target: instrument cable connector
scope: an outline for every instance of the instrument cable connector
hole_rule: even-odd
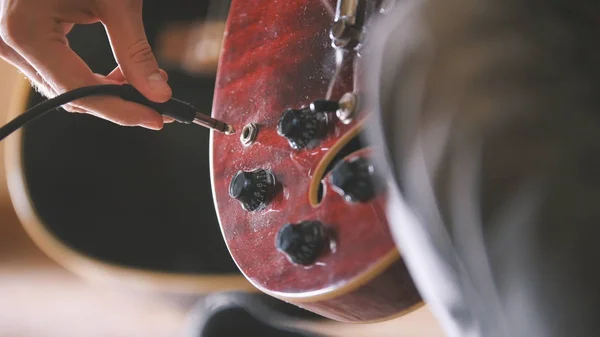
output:
[[[27,124],[51,111],[55,110],[63,105],[79,99],[91,96],[117,96],[125,100],[140,104],[149,107],[162,115],[167,116],[181,123],[188,124],[195,124],[230,135],[235,132],[234,128],[230,125],[199,112],[197,108],[186,102],[173,98],[166,102],[162,103],[158,103],[150,101],[131,85],[127,84],[121,85],[101,85],[78,88],[42,102],[31,108],[2,127],[0,129],[0,141]]]

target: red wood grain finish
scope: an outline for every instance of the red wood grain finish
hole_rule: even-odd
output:
[[[234,0],[231,6],[216,85],[213,117],[224,120],[240,130],[247,124],[253,122],[259,124],[259,133],[254,144],[246,148],[239,142],[239,133],[234,136],[212,133],[212,175],[214,196],[223,234],[231,254],[244,275],[258,288],[270,294],[290,301],[306,303],[313,300],[330,301],[325,307],[340,306],[334,298],[341,299],[342,288],[362,277],[365,281],[378,275],[367,276],[377,269],[382,272],[390,268],[391,256],[396,250],[387,225],[384,210],[385,194],[367,204],[348,204],[326,184],[322,203],[315,208],[309,203],[308,192],[316,170],[324,159],[332,156],[330,149],[353,130],[363,118],[362,114],[349,126],[335,121],[334,129],[315,150],[291,150],[287,140],[276,133],[277,123],[284,109],[305,106],[316,99],[324,98],[335,70],[335,53],[328,35],[333,18],[320,0]],[[336,248],[323,254],[314,265],[307,267],[293,266],[275,247],[275,235],[283,224],[317,219],[336,231]],[[258,168],[271,171],[284,188],[264,210],[251,213],[244,211],[238,202],[228,195],[229,182],[239,170],[251,171]],[[391,268],[401,268],[404,281],[399,283],[396,292],[408,298],[397,305],[398,312],[420,301],[403,263],[399,260]],[[338,99],[344,92],[352,91],[351,67],[345,67],[344,75],[333,92],[332,99]],[[343,319],[344,315],[331,314],[327,316]],[[389,263],[382,268],[381,261],[385,259]],[[335,9],[335,0],[330,3]]]

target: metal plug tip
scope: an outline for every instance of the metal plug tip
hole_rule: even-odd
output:
[[[235,129],[231,125],[203,114],[197,111],[196,116],[192,122],[195,124],[229,135],[235,133]]]
[[[235,133],[235,131],[234,127],[228,124],[226,124],[226,128],[224,132],[227,135],[231,135]]]

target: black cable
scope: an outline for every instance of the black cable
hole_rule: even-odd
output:
[[[86,87],[76,89],[60,95],[40,103],[31,108],[19,116],[15,118],[0,129],[0,142],[8,136],[28,123],[63,105],[82,98],[97,95],[120,95],[121,89],[122,91],[121,85],[100,85],[96,86]]]
[[[146,98],[132,86],[128,84],[122,85],[104,85],[90,86],[76,89],[47,100],[36,105],[0,128],[0,141],[4,140],[8,136],[28,123],[66,104],[79,99],[91,96],[117,96],[125,100],[144,105],[153,109],[162,115],[170,117],[179,122],[188,124],[197,121],[199,117],[200,119],[212,121],[211,117],[204,117],[198,113],[196,108],[185,102],[173,98],[164,103],[158,103],[150,101]]]

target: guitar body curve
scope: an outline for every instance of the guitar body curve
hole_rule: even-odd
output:
[[[306,107],[315,100],[327,98],[336,100],[349,92],[360,92],[356,81],[361,72],[355,70],[356,51],[347,51],[340,62],[341,53],[332,46],[330,34],[336,2],[327,0],[234,0],[231,5],[218,72],[212,115],[233,125],[237,131],[236,137],[212,133],[211,173],[215,203],[223,235],[234,261],[249,281],[256,287],[266,293],[332,319],[347,322],[370,322],[386,320],[409,312],[422,305],[422,300],[392,239],[385,215],[386,193],[382,190],[365,202],[349,202],[332,184],[330,164],[341,161],[352,162],[355,158],[369,158],[370,148],[364,147],[348,150],[348,145],[355,140],[369,112],[358,109],[352,121],[344,123],[328,114],[326,134],[310,147],[295,149],[277,129],[284,110]],[[324,247],[310,263],[296,263],[275,244],[285,224],[296,224],[316,220],[327,234]],[[253,172],[257,170],[268,172],[278,182],[272,196],[264,206],[248,211],[230,193],[232,181],[240,171]],[[242,144],[239,136],[248,130],[241,130],[252,122],[257,131],[252,141]],[[350,151],[341,156],[343,149]]]

